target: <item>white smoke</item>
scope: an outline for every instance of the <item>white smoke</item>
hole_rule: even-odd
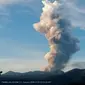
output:
[[[44,71],[50,71],[52,72],[62,70],[68,62],[70,58],[70,56],[79,50],[79,47],[77,43],[79,43],[79,40],[73,36],[72,37],[71,31],[72,27],[72,23],[71,23],[70,19],[66,18],[68,17],[66,12],[64,12],[66,9],[64,3],[61,2],[63,1],[55,1],[51,2],[47,0],[48,1],[42,1],[42,2],[44,6],[42,9],[43,12],[42,13],[40,18],[40,22],[34,24],[34,26],[35,30],[39,32],[44,34],[47,39],[49,44],[50,50],[45,56],[45,58],[48,62],[48,66],[44,68]]]

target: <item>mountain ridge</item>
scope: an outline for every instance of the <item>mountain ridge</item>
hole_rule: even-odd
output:
[[[71,85],[69,84],[76,85],[85,85],[85,69],[80,69],[76,68],[74,69],[69,71],[64,73],[65,72],[61,72],[59,75],[57,72],[53,73],[49,72],[36,71],[32,72],[20,73],[9,71],[8,73],[1,75],[0,80],[3,81],[3,80],[6,81],[4,80],[9,81],[33,81],[31,80],[36,81],[43,81],[41,80],[45,81],[49,81],[47,80],[52,81],[52,84],[50,85]],[[12,73],[13,73],[13,75],[9,75]],[[39,83],[38,85],[40,85]]]

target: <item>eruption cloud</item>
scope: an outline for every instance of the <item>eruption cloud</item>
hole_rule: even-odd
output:
[[[46,1],[44,0],[42,2],[44,6],[42,9],[43,12],[42,13],[40,18],[40,22],[34,24],[33,27],[34,25],[35,30],[45,35],[46,39],[48,40],[50,51],[44,56],[45,58],[48,62],[48,67],[47,65],[44,69],[44,71],[48,71],[53,72],[62,70],[68,62],[71,56],[80,49],[78,45],[79,41],[76,37],[72,36],[71,29],[72,29],[72,25],[70,20],[66,17],[65,12],[63,15],[63,11],[66,9],[63,8],[63,4],[58,0],[52,2],[47,0]]]

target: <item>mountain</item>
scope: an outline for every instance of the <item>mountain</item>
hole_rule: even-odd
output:
[[[36,71],[32,72],[20,73],[10,71],[2,75],[1,74],[0,80],[3,81],[3,80],[6,81],[51,81],[51,83],[47,85],[85,85],[85,69],[76,69],[78,68],[71,70],[65,73],[63,72],[58,73],[58,72],[53,73],[49,72]],[[42,84],[40,83],[36,84],[38,85]]]
[[[17,72],[10,71],[2,75],[5,76],[10,76],[21,75],[21,73]]]

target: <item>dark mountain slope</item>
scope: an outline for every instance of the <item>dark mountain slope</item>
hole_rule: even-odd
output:
[[[63,72],[57,73],[59,72],[52,73],[48,72],[44,72],[38,71],[33,72],[19,73],[10,71],[0,76],[0,80],[1,82],[4,81],[24,81],[28,82],[33,81],[40,81],[35,84],[36,85],[40,85],[41,84],[46,85],[44,84],[53,85],[85,85],[85,69],[74,69],[72,70],[71,70],[65,73]],[[42,84],[44,83],[38,83],[42,81],[46,81],[44,82],[49,81],[51,82],[49,84],[47,83]],[[21,85],[24,83],[20,84]],[[25,84],[28,85],[30,84]],[[9,85],[8,83],[7,85]]]

